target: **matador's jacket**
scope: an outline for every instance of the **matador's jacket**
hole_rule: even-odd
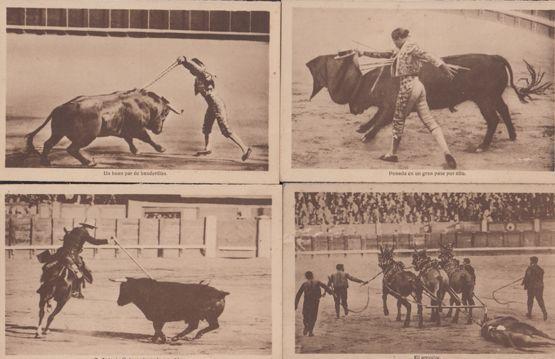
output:
[[[442,60],[430,54],[422,49],[414,42],[407,40],[400,49],[387,52],[364,52],[364,55],[376,58],[393,58],[393,63],[391,66],[391,76],[400,79],[400,85],[395,107],[393,128],[394,136],[401,136],[404,126],[404,121],[412,109],[408,107],[409,101],[418,80],[419,73],[424,62],[428,62],[437,67],[445,64]],[[431,132],[437,125],[429,115],[421,119]],[[426,108],[421,109],[423,113],[430,112],[425,103],[416,104]],[[425,100],[424,96],[421,100]]]

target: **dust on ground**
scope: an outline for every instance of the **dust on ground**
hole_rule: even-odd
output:
[[[220,354],[226,353],[239,355],[254,354],[270,355],[271,351],[271,280],[269,259],[258,259],[183,258],[140,258],[141,264],[158,280],[194,283],[210,278],[210,286],[232,293],[226,297],[226,308],[219,318],[220,328],[203,336],[200,340],[186,341],[164,344],[152,344],[150,339],[154,331],[151,322],[147,320],[137,307],[132,304],[120,307],[116,303],[120,284],[111,282],[108,278],[118,278],[123,276],[138,277],[146,276],[127,258],[86,259],[88,266],[93,270],[94,282],[84,289],[85,300],[71,299],[52,323],[52,330],[45,338],[35,339],[34,334],[38,319],[38,294],[34,292],[38,287],[41,267],[38,262],[23,257],[6,261],[6,326],[5,330],[6,354],[32,355],[63,354],[80,355],[89,354],[108,355],[122,354],[149,355]],[[182,322],[166,323],[163,330],[168,338],[183,330],[186,325]],[[207,322],[200,322],[199,330],[207,326]]]
[[[451,323],[444,310],[440,327],[429,321],[430,315],[429,310],[424,309],[424,329],[417,328],[416,305],[413,305],[411,324],[409,328],[403,328],[403,322],[396,322],[396,302],[392,296],[388,297],[389,316],[383,316],[381,292],[381,275],[365,286],[350,282],[348,303],[351,309],[358,310],[364,308],[370,293],[370,301],[367,309],[361,313],[354,313],[336,320],[333,299],[327,294],[320,302],[320,308],[314,337],[302,337],[302,304],[296,312],[296,352],[301,353],[421,353],[514,354],[522,352],[484,340],[480,335],[479,328],[476,324],[467,325],[465,313],[461,313],[458,324]],[[496,293],[496,297],[502,301],[517,301],[507,305],[498,304],[491,297],[492,291],[522,276],[529,262],[529,255],[500,255],[498,256],[475,256],[469,257],[477,275],[476,295],[487,305],[489,318],[500,315],[512,315],[553,336],[555,335],[555,322],[552,315],[547,321],[543,321],[541,311],[535,302],[532,320],[526,320],[526,292],[519,282]],[[327,276],[335,271],[335,263],[344,263],[346,272],[361,279],[369,279],[379,272],[376,255],[351,255],[346,257],[333,255],[329,258],[325,256],[299,256],[296,260],[296,288],[298,289],[304,278],[304,272],[310,270],[314,272],[316,278],[327,284]],[[544,298],[548,314],[552,313],[555,306],[555,289],[552,285],[555,271],[555,255],[539,255],[540,265],[545,271],[544,281],[545,285]],[[482,319],[483,311],[474,309],[474,320]],[[405,257],[400,259],[408,266],[411,258]],[[543,352],[550,352],[555,349],[535,348]],[[403,321],[406,312],[402,309]],[[430,300],[425,298],[424,304]]]

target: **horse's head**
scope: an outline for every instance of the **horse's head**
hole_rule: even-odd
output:
[[[422,266],[426,261],[429,257],[427,256],[426,249],[419,251],[415,248],[414,247],[414,251],[412,255],[412,263],[414,266],[416,270],[420,270]]]
[[[391,266],[393,262],[394,245],[392,248],[388,248],[387,245],[384,249],[381,244],[380,246],[379,244],[378,263],[379,267],[383,269],[385,269]]]

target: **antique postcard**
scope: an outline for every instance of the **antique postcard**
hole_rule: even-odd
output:
[[[488,353],[500,357],[552,357],[555,332],[552,316],[555,294],[553,279],[555,267],[555,187],[551,185],[451,185],[290,184],[286,184],[284,194],[284,259],[283,263],[284,357],[291,358],[313,357],[436,358],[484,357]]]
[[[3,311],[2,320],[2,357],[28,358],[36,355],[54,358],[83,356],[88,358],[183,357],[281,358],[281,186],[155,185],[126,186],[42,185],[0,186],[4,218],[0,223],[4,236],[2,274]]]
[[[282,179],[288,181],[438,182],[552,182],[554,167],[554,11],[552,2],[480,1],[406,2],[380,2],[284,1],[282,37],[282,146],[281,151]]]
[[[275,3],[172,1],[101,1],[83,0],[50,2],[32,1],[5,1],[2,8],[2,48],[6,56],[2,59],[3,83],[3,135],[0,150],[3,157],[2,179],[17,180],[111,182],[277,183],[279,172],[279,90],[280,5]]]

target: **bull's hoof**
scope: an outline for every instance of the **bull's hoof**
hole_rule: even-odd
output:
[[[133,155],[137,155],[139,152],[137,148],[130,148],[130,150]]]
[[[155,147],[155,150],[160,153],[162,153],[166,151],[166,147],[165,149],[164,147],[159,145],[160,146]]]
[[[396,321],[399,321],[399,323],[402,319],[399,315],[397,318],[396,316]]]
[[[512,141],[516,141],[517,137],[517,135],[515,134],[511,135],[509,135],[509,139]]]
[[[91,160],[86,163],[84,163],[85,166],[90,168],[93,167],[97,166],[97,163],[93,160]]]
[[[194,338],[192,339],[196,340],[200,339],[202,336],[202,334],[198,333],[194,336]]]
[[[388,310],[384,310],[384,316],[388,316],[389,315],[389,311]]]

